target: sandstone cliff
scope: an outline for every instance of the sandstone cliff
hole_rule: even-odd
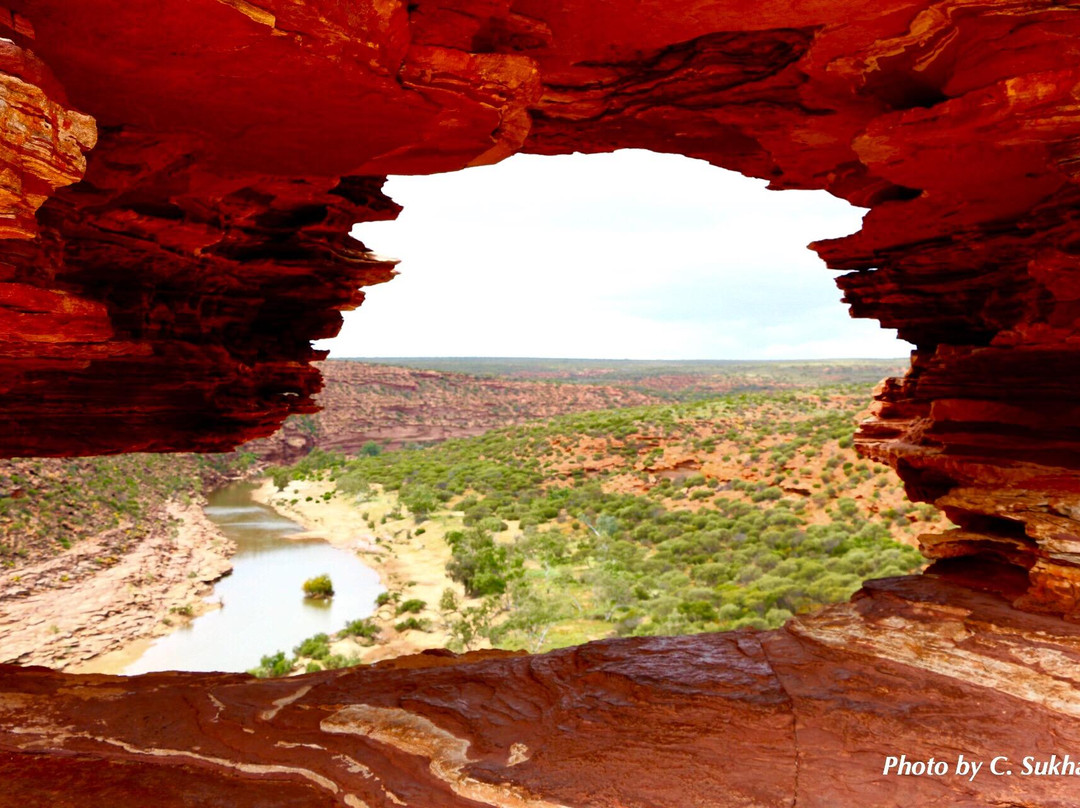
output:
[[[896,468],[913,497],[941,506],[960,528],[922,541],[938,572],[995,585],[1020,607],[1075,616],[1080,608],[1080,457],[1076,424],[1080,251],[1077,240],[1080,14],[1058,0],[880,0],[781,2],[670,0],[418,0],[161,0],[151,5],[113,0],[8,0],[0,12],[0,236],[0,455],[70,455],[142,450],[220,450],[273,431],[288,414],[310,412],[320,383],[309,340],[336,332],[342,311],[363,301],[359,287],[391,279],[394,266],[346,235],[353,222],[392,218],[398,208],[379,191],[385,174],[451,171],[524,151],[546,154],[634,147],[686,154],[771,181],[773,188],[822,188],[870,210],[859,233],[815,246],[834,270],[854,316],[876,318],[919,347],[907,376],[881,386],[876,415],[858,434],[864,452]],[[9,671],[4,759],[8,803],[31,804],[67,786],[53,804],[158,792],[162,782],[207,804],[257,802],[316,804],[693,805],[713,799],[728,804],[866,804],[868,787],[886,788],[855,757],[868,748],[1013,750],[1022,734],[1064,748],[1075,742],[1072,629],[1062,620],[1026,616],[933,578],[914,586],[938,605],[872,598],[916,644],[902,649],[860,633],[866,601],[763,638],[709,637],[571,651],[541,660],[488,660],[463,669],[362,672],[313,680],[309,701],[286,683],[279,692],[231,677],[147,677],[135,685],[69,680],[39,671]],[[963,792],[955,781],[906,784],[904,804],[1071,804],[1052,780],[991,779]],[[501,711],[521,681],[547,686],[543,698]],[[286,728],[252,760],[258,720]],[[482,701],[484,718],[462,718]]]

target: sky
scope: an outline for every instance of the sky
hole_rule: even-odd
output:
[[[832,272],[806,245],[814,240],[856,232],[865,211],[820,191],[767,191],[764,183],[681,156],[626,150],[610,154],[553,156],[517,155],[499,164],[440,175],[390,177],[384,190],[405,209],[395,222],[358,224],[352,234],[380,256],[400,259],[397,279],[368,289],[363,307],[347,314],[339,337],[315,343],[337,357],[472,356],[649,359],[765,359],[905,357],[912,347],[873,321],[850,319]]]

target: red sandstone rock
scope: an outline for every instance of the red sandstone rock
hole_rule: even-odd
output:
[[[0,16],[0,370],[0,455],[223,449],[272,432],[287,414],[311,412],[319,381],[309,340],[336,332],[340,310],[360,304],[359,287],[390,279],[393,268],[346,235],[352,223],[394,217],[398,208],[379,191],[383,174],[449,171],[523,151],[547,154],[635,147],[682,153],[770,180],[774,188],[821,188],[871,209],[859,234],[818,244],[856,316],[876,318],[919,346],[909,375],[881,386],[875,417],[859,431],[862,451],[897,468],[913,497],[937,503],[960,529],[922,540],[936,570],[1005,586],[1003,594],[1026,608],[1080,613],[1080,432],[1076,431],[1080,250],[1077,245],[1080,15],[1053,0],[976,4],[919,0],[780,2],[473,0],[413,3],[316,0],[161,0],[151,6],[114,0],[10,0]],[[264,684],[240,676],[152,675],[129,682],[6,668],[0,695],[0,804],[411,805],[904,805],[1075,804],[1072,779],[890,780],[879,775],[884,754],[990,757],[1077,751],[1076,630],[1059,620],[1012,611],[1000,597],[929,579],[873,585],[860,599],[770,633],[611,641],[534,658],[425,659]],[[973,564],[963,557],[1002,559],[1009,567]]]
[[[499,159],[517,150],[547,154],[635,147],[682,153],[770,180],[774,188],[822,188],[870,209],[860,233],[815,245],[838,277],[854,315],[876,318],[919,346],[909,374],[882,386],[875,415],[859,432],[861,450],[896,467],[914,498],[937,503],[960,525],[958,531],[924,538],[925,551],[945,570],[965,555],[1007,561],[1024,579],[1010,594],[1025,608],[1080,613],[1080,433],[1076,429],[1080,251],[1077,245],[1080,19],[1072,8],[1047,0],[978,5],[920,0],[790,3],[488,1],[387,3],[275,0],[161,0],[153,8],[117,0],[10,0],[0,19],[12,44],[0,48],[0,233],[0,433],[0,455],[223,448],[271,432],[289,412],[311,412],[319,382],[308,340],[336,332],[340,310],[360,303],[358,287],[390,279],[393,267],[345,235],[353,222],[393,217],[398,209],[379,192],[382,174],[445,171]],[[112,760],[100,779],[138,777],[147,789],[157,782],[154,765]],[[1013,727],[1058,722],[1011,696],[1001,702]],[[909,668],[884,681],[861,669],[850,677],[893,697]],[[800,783],[829,783],[836,770],[799,764]],[[570,766],[542,783],[546,787],[585,775]],[[309,798],[314,787],[300,782],[280,800]],[[763,645],[807,642],[795,629]],[[33,760],[27,768],[57,776],[53,760]],[[828,737],[831,721],[821,717],[810,738]],[[901,737],[899,724],[887,724],[878,738]],[[924,703],[951,703],[947,688]],[[199,761],[181,775],[198,784]],[[743,639],[712,640],[728,651]],[[946,797],[920,794],[919,805]]]
[[[97,134],[93,118],[70,109],[63,91],[48,69],[36,56],[7,39],[0,39],[0,239],[32,239],[38,233],[35,211],[58,189],[81,179],[86,167],[84,154],[95,145]],[[0,9],[0,34],[6,30],[16,33],[16,22],[9,11]],[[22,332],[17,323],[10,331]],[[0,282],[6,279],[0,271]]]
[[[822,188],[871,209],[859,234],[815,245],[839,278],[854,315],[876,318],[920,347],[909,376],[883,387],[876,416],[859,434],[862,450],[897,467],[913,497],[938,503],[958,520],[962,532],[925,540],[934,558],[972,554],[1005,559],[1031,572],[1028,606],[1069,612],[1080,606],[1078,384],[1075,379],[1080,266],[1076,237],[1080,17],[1051,0],[980,6],[912,0],[847,3],[606,3],[542,0],[340,4],[324,0],[162,0],[153,11],[115,0],[12,0],[0,17],[14,44],[0,49],[0,90],[20,102],[7,108],[0,163],[0,213],[9,209],[13,240],[0,243],[0,455],[223,448],[272,432],[287,414],[311,412],[319,382],[308,340],[336,332],[340,311],[363,300],[356,287],[389,279],[393,269],[346,235],[351,223],[396,216],[397,208],[379,192],[381,174],[445,171],[499,159],[518,150],[546,153],[637,147],[684,153],[770,180],[774,188]],[[93,129],[94,118],[102,134],[77,185]]]
[[[1057,619],[1014,611],[1001,596],[926,577],[876,581],[849,603],[792,621],[784,630],[605,641],[537,656],[484,652],[458,657],[440,651],[361,668],[267,681],[231,674],[153,674],[130,678],[64,675],[39,668],[0,668],[0,806],[230,805],[455,806],[784,806],[901,805],[938,806],[1009,804],[1069,807],[1075,803],[1075,777],[1022,777],[1024,756],[1080,755],[1076,676],[1069,673],[1080,661],[1080,630]],[[900,754],[915,760],[1010,757],[1015,776],[896,777],[882,775],[886,755]]]

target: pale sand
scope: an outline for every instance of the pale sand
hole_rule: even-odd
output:
[[[217,605],[204,600],[215,581],[230,571],[234,546],[205,515],[200,506],[170,502],[165,512],[179,523],[160,522],[146,538],[119,554],[115,530],[77,543],[67,552],[17,571],[0,581],[0,661],[29,665],[43,665],[71,672],[116,673],[137,656],[135,643],[148,644],[151,638],[165,634]],[[175,611],[191,609],[190,617]]]
[[[294,481],[282,492],[278,492],[272,482],[266,480],[253,494],[254,500],[268,505],[306,529],[293,537],[319,537],[336,546],[353,550],[364,562],[376,571],[387,590],[401,593],[401,601],[416,598],[424,600],[428,607],[418,614],[396,616],[392,605],[380,607],[372,618],[381,631],[379,641],[373,646],[363,646],[351,640],[344,640],[331,647],[335,653],[355,654],[365,663],[416,653],[426,649],[445,648],[451,638],[437,609],[444,590],[453,589],[466,606],[480,601],[465,601],[463,587],[448,576],[446,566],[452,555],[445,539],[446,530],[459,527],[453,516],[435,516],[418,526],[410,517],[381,523],[383,517],[397,506],[396,494],[375,490],[370,500],[356,503],[349,495],[339,493],[328,501],[322,499],[324,493],[336,490],[331,482]],[[429,632],[412,631],[398,632],[392,626],[410,616],[427,618],[432,626]],[[365,513],[374,520],[374,530],[366,523]],[[415,537],[416,527],[424,527],[424,534]],[[487,642],[473,644],[479,647],[491,647]],[[407,539],[406,531],[415,535]]]

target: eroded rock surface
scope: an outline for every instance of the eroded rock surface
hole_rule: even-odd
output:
[[[230,572],[235,545],[207,518],[198,505],[163,504],[164,514],[147,517],[154,527],[134,542],[124,526],[78,542],[69,550],[6,574],[0,582],[0,662],[47,666],[58,668],[76,668],[82,662],[122,647],[134,640],[156,636],[211,607],[203,601],[213,582]]]
[[[856,316],[875,318],[919,346],[908,375],[882,385],[875,417],[859,431],[863,451],[897,468],[912,496],[942,506],[960,528],[922,540],[938,571],[1000,586],[1001,594],[981,594],[935,577],[874,585],[864,597],[770,633],[611,641],[534,658],[418,658],[393,666],[258,684],[241,676],[151,675],[129,682],[6,668],[2,688],[0,803],[11,805],[219,804],[332,805],[831,805],[892,802],[923,805],[1074,805],[1071,778],[889,779],[880,777],[883,754],[982,758],[1077,751],[1077,630],[1058,618],[1018,612],[1007,604],[1075,616],[1080,609],[1080,435],[1077,431],[1080,295],[1079,166],[1080,14],[1056,0],[791,2],[440,0],[160,0],[149,6],[112,0],[8,0],[0,21],[0,349],[0,455],[62,455],[140,450],[219,450],[272,432],[287,414],[310,412],[320,383],[309,339],[335,333],[342,310],[361,303],[360,287],[390,279],[394,268],[346,235],[353,222],[392,218],[398,208],[379,191],[385,174],[451,171],[525,151],[547,154],[638,147],[690,155],[791,188],[824,189],[870,210],[859,234],[818,244]]]
[[[497,806],[504,808],[655,806],[1020,805],[1075,805],[1075,777],[1023,777],[1023,758],[1079,752],[1080,630],[1058,619],[1015,611],[1001,596],[922,576],[875,582],[849,603],[798,619],[779,631],[611,640],[537,656],[481,651],[460,658],[441,651],[356,669],[262,682],[237,674],[151,674],[133,678],[64,675],[43,669],[0,668],[0,805],[115,806],[118,796],[147,795],[153,805]],[[954,761],[959,754],[981,761],[1007,755],[1013,776],[883,777],[885,755]]]
[[[855,316],[876,318],[919,346],[910,373],[882,388],[876,417],[859,434],[864,451],[897,467],[913,496],[945,507],[961,530],[925,540],[929,556],[979,555],[1007,560],[1031,573],[1025,607],[1071,613],[1080,605],[1080,557],[1076,357],[1080,291],[1076,220],[1080,18],[1074,9],[1049,0],[981,4],[920,0],[844,3],[557,2],[534,0],[386,2],[163,0],[153,10],[112,0],[9,0],[0,17],[9,40],[0,53],[0,92],[5,94],[0,175],[0,283],[1,455],[59,455],[137,450],[219,450],[272,432],[288,413],[311,412],[320,383],[309,340],[336,332],[340,310],[360,304],[359,287],[391,278],[394,269],[346,235],[352,223],[395,217],[398,208],[379,191],[384,174],[452,171],[524,151],[548,154],[636,147],[686,154],[771,181],[773,188],[821,188],[870,209],[860,233],[816,245],[838,278]]]

